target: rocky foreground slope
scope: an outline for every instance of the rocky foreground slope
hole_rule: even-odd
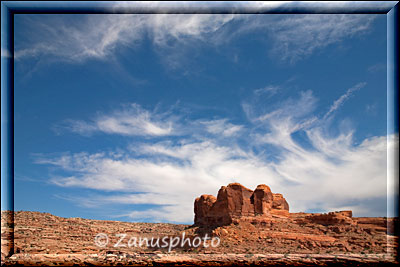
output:
[[[22,263],[36,265],[62,264],[67,265],[154,264],[199,265],[253,264],[257,265],[276,264],[306,265],[311,264],[333,264],[339,262],[343,264],[356,264],[396,263],[397,238],[394,234],[393,226],[398,220],[391,218],[362,218],[352,217],[351,211],[332,212],[327,214],[289,213],[289,206],[282,195],[273,194],[268,187],[263,185],[252,191],[238,184],[232,184],[222,187],[217,197],[203,196],[195,200],[195,225],[156,223],[135,223],[93,220],[77,218],[64,218],[45,213],[22,211],[14,213],[14,255],[6,258],[3,254],[3,239],[6,235],[7,212],[2,212],[2,261],[7,264]],[[167,243],[179,237],[188,241],[175,246],[163,246],[162,237]],[[208,237],[208,246],[201,245],[195,246],[195,239]],[[139,238],[150,241],[139,246]],[[98,238],[99,233],[106,234],[106,238]],[[159,242],[150,243],[158,238]],[[217,241],[212,247],[211,241]]]

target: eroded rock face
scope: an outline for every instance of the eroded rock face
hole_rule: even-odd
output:
[[[273,195],[273,203],[271,211],[272,214],[282,216],[289,216],[289,206],[286,200],[282,195],[283,194],[276,193],[274,194]]]
[[[326,214],[313,214],[305,217],[306,220],[310,222],[325,225],[351,225],[356,224],[356,222],[352,220],[352,212],[350,211],[342,211],[338,212],[330,212]]]
[[[251,202],[254,206],[254,211],[255,215],[257,215],[270,214],[273,204],[273,194],[268,186],[264,185],[258,185],[256,189],[253,193],[251,197]]]
[[[209,195],[203,195],[195,200],[194,207],[196,225],[226,225],[240,219],[248,220],[252,218],[256,220],[260,220],[260,217],[270,218],[274,216],[289,216],[289,206],[284,197],[280,194],[276,194],[272,193],[270,188],[266,185],[258,185],[254,192],[238,183],[232,183],[227,186],[222,186],[218,193],[217,198]]]
[[[195,221],[200,221],[203,223],[207,223],[207,221],[202,221],[210,211],[211,208],[216,201],[217,200],[214,196],[210,195],[203,195],[200,197],[196,198],[195,203],[194,209],[195,215]]]
[[[339,226],[346,226],[357,225],[358,220],[355,220],[352,216],[352,210],[346,210],[344,211],[339,211],[324,213],[302,213],[304,212],[296,213],[291,213],[290,216],[296,223],[303,224],[309,223],[313,224],[317,224],[326,226],[330,226],[334,225]]]
[[[264,184],[258,185],[254,191],[247,188],[238,183],[232,183],[227,186],[221,186],[216,199],[213,195],[206,195],[196,198],[194,205],[195,219],[195,225],[202,226],[220,226],[243,222],[255,224],[266,225],[273,219],[289,219],[301,224],[305,224],[309,223],[327,226],[347,226],[356,225],[357,221],[353,219],[351,210],[325,213],[289,213],[289,204],[281,193],[272,193],[270,187]]]

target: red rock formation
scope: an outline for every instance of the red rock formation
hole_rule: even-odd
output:
[[[214,196],[210,195],[203,195],[200,197],[196,198],[195,203],[194,209],[195,215],[195,221],[201,222],[203,224],[209,223],[208,222],[204,220],[209,213],[211,208],[216,201],[217,200]]]
[[[351,210],[348,210],[344,211],[335,211],[335,213],[342,215],[347,217],[352,218],[352,212]]]
[[[289,206],[287,202],[283,197],[282,194],[276,193],[277,194],[273,194],[273,203],[271,211],[272,214],[276,215],[285,216],[289,216]]]
[[[225,225],[230,224],[235,221],[243,219],[248,221],[252,218],[259,222],[260,217],[270,218],[273,216],[289,216],[289,206],[288,204],[281,194],[274,194],[267,185],[259,185],[254,192],[238,183],[232,183],[227,186],[222,186],[218,193],[217,198],[209,195],[203,195],[195,200],[194,207],[196,225]]]
[[[352,211],[349,210],[345,211],[339,211],[324,213],[302,213],[304,212],[297,213],[291,213],[289,217],[298,223],[302,224],[306,223],[319,224],[326,226],[333,225],[356,225],[358,222],[352,218]]]
[[[268,186],[264,185],[258,185],[251,197],[251,202],[254,206],[254,211],[256,216],[257,215],[270,214],[271,209],[273,205],[273,194]]]
[[[349,214],[345,212],[330,212],[326,214],[313,214],[305,217],[306,220],[313,223],[316,223],[324,225],[351,225],[356,223],[348,216]]]
[[[271,190],[267,185],[261,184],[253,191],[245,187],[238,183],[232,183],[227,186],[222,186],[218,193],[217,199],[211,195],[203,195],[195,200],[194,206],[195,218],[195,225],[214,226],[228,225],[234,222],[246,222],[263,224],[267,223],[273,218],[277,218],[290,219],[302,224],[307,223],[318,224],[327,226],[332,225],[352,225],[357,224],[357,221],[352,219],[352,210],[330,212],[325,214],[319,213],[289,213],[289,206],[282,194],[276,193],[272,193]]]

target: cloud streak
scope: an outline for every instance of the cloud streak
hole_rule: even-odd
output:
[[[136,48],[148,39],[169,67],[177,67],[180,60],[184,60],[184,51],[194,49],[199,43],[217,46],[223,45],[233,39],[258,30],[265,33],[265,38],[269,37],[273,46],[266,47],[275,58],[293,63],[310,55],[320,49],[341,41],[346,38],[353,37],[367,32],[375,18],[375,15],[358,15],[354,14],[342,15],[317,14],[303,15],[265,15],[261,16],[229,14],[146,14],[98,14],[94,15],[80,15],[76,23],[70,24],[70,16],[47,16],[45,20],[38,20],[36,16],[27,17],[24,23],[35,26],[32,30],[34,35],[28,30],[23,36],[23,42],[16,43],[15,56],[17,60],[35,57],[48,57],[69,62],[83,62],[90,59],[109,60],[123,47]]]
[[[174,126],[174,120],[177,120],[172,116],[166,118],[168,114],[166,113],[156,113],[145,110],[137,104],[130,104],[132,105],[127,105],[120,110],[115,111],[109,115],[100,115],[98,116],[90,122],[75,120],[67,120],[64,126],[57,126],[56,129],[58,131],[62,128],[66,128],[73,132],[85,135],[91,135],[96,132],[102,132],[108,134],[116,134],[128,136],[165,136],[177,134],[177,130]]]
[[[353,37],[353,36],[366,33],[370,27],[376,16],[370,15],[326,14],[322,15],[318,14],[311,14],[307,15],[302,15],[290,16],[275,24],[270,24],[269,33],[274,41],[274,45],[271,53],[276,56],[282,57],[283,60],[293,63],[310,55],[320,49],[335,43],[341,42],[344,38]]]
[[[271,96],[276,94],[281,88],[278,86],[269,85],[255,90],[254,89],[254,94],[259,96],[265,94],[267,94]]]
[[[362,82],[348,89],[344,95],[343,95],[332,104],[328,112],[325,114],[323,119],[325,120],[326,119],[335,111],[349,98],[353,95],[353,93],[359,90],[364,87],[365,87],[366,83],[364,82]]]
[[[226,23],[232,19],[232,15],[166,15],[162,14],[146,15],[117,14],[99,15],[85,15],[79,17],[81,23],[69,24],[70,16],[65,16],[50,17],[45,21],[37,24],[37,34],[44,37],[39,40],[34,41],[28,46],[21,46],[15,50],[15,58],[18,59],[29,57],[36,57],[41,55],[54,56],[66,61],[73,62],[82,62],[88,59],[108,59],[115,51],[117,47],[134,47],[146,38],[150,37],[153,43],[158,47],[168,47],[170,42],[176,40],[184,41],[187,38],[193,38],[199,40],[204,39],[206,34],[216,31]],[[34,22],[35,18],[30,18],[29,21]]]

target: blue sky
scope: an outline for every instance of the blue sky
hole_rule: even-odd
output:
[[[202,194],[216,194],[220,186],[237,181],[250,188],[262,183],[269,185],[273,192],[284,193],[292,212],[307,211],[322,212],[352,208],[355,216],[386,216],[386,159],[387,143],[386,120],[386,15],[121,15],[39,15],[17,14],[15,22],[15,209],[49,212],[58,216],[135,221],[193,223],[193,199]]]

